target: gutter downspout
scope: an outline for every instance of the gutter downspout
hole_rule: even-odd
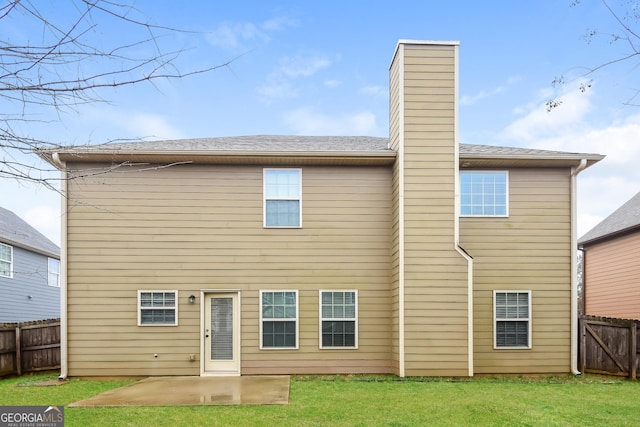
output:
[[[577,175],[587,167],[587,159],[582,159],[577,167],[571,168],[571,372],[575,375],[582,375],[577,366],[578,358],[578,290],[577,267]]]
[[[454,212],[454,248],[467,262],[467,275],[468,289],[467,293],[468,303],[467,323],[468,333],[467,341],[468,349],[468,377],[474,376],[474,339],[473,335],[474,331],[473,312],[473,258],[461,246],[459,241],[460,227],[460,204],[459,159],[458,126],[458,78],[459,74],[458,67],[458,54],[459,50],[456,45],[455,52],[455,87],[454,92],[455,96],[454,117],[455,146],[454,157],[454,187],[454,201],[455,205]]]
[[[398,243],[398,262],[399,266],[398,273],[398,300],[399,306],[398,322],[399,334],[398,338],[399,344],[399,377],[405,377],[405,217],[405,204],[404,153],[404,116],[405,112],[404,107],[404,45],[399,43],[397,53],[400,60],[398,65],[399,87],[402,88],[399,92],[399,97],[398,102],[400,107],[398,128],[399,136],[397,160],[399,165],[398,178]]]
[[[68,177],[66,163],[60,159],[58,153],[53,153],[52,158],[53,163],[61,172],[61,192],[62,196],[61,203],[61,236],[60,259],[60,299],[61,309],[60,314],[61,318],[60,331],[60,357],[61,371],[58,380],[65,380],[68,374],[68,362],[67,317],[67,207],[67,183]]]

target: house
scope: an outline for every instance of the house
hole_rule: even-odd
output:
[[[64,173],[63,261],[62,376],[113,375],[200,375],[388,373],[404,376],[469,376],[479,373],[565,373],[575,370],[576,348],[575,221],[575,185],[578,172],[603,158],[599,155],[457,144],[458,42],[399,41],[390,66],[390,137],[254,136],[111,144],[45,151],[40,154]]]
[[[640,264],[638,260],[640,256],[640,191],[628,201],[579,239],[579,249],[583,251],[583,301],[585,314],[608,317],[640,320]]]
[[[60,317],[60,248],[10,210],[0,208],[0,322],[18,322],[56,318]]]

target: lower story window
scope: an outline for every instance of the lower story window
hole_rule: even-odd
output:
[[[298,349],[298,301],[297,291],[261,291],[261,348],[268,349]]]
[[[494,291],[494,319],[495,327],[494,348],[531,348],[531,291]]]
[[[177,291],[138,291],[138,325],[161,326],[173,326],[177,325],[177,307],[176,303]]]
[[[357,348],[357,291],[320,291],[321,334],[320,343],[320,348]]]

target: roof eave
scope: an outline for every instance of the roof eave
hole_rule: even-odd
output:
[[[591,245],[602,243],[606,241],[615,239],[626,236],[632,234],[636,232],[640,232],[640,223],[632,226],[606,234],[591,238],[587,240],[578,242],[578,247],[582,249],[587,246],[593,246]]]
[[[578,166],[583,159],[587,160],[587,167],[589,167],[606,157],[604,155],[592,154],[583,154],[551,156],[540,156],[525,154],[495,154],[473,153],[460,153],[459,157],[459,161],[462,168],[485,167],[493,167],[504,164],[526,167],[571,167]]]
[[[39,248],[20,242],[4,237],[0,239],[2,243],[15,247],[16,247],[35,253],[52,258],[60,259],[60,254],[48,250],[43,248]]]
[[[374,151],[211,151],[207,151],[122,151],[76,152],[70,151],[58,153],[58,158],[65,162],[89,162],[94,163],[111,162],[158,162],[162,163],[173,162],[240,164],[268,163],[333,164],[345,164],[384,165],[394,163],[397,154],[391,150],[378,152]],[[54,164],[52,153],[40,153],[41,157],[50,163]]]

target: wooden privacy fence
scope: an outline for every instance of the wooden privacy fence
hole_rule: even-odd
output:
[[[639,346],[640,340],[638,336],[640,321],[634,320],[608,318],[592,316],[582,316],[579,323],[580,333],[580,345],[579,370],[583,372],[622,376],[626,376],[632,379],[636,379],[640,360],[640,350]]]
[[[28,372],[56,369],[60,367],[60,318],[40,321],[15,323],[0,323],[0,376],[13,375],[21,375]]]

